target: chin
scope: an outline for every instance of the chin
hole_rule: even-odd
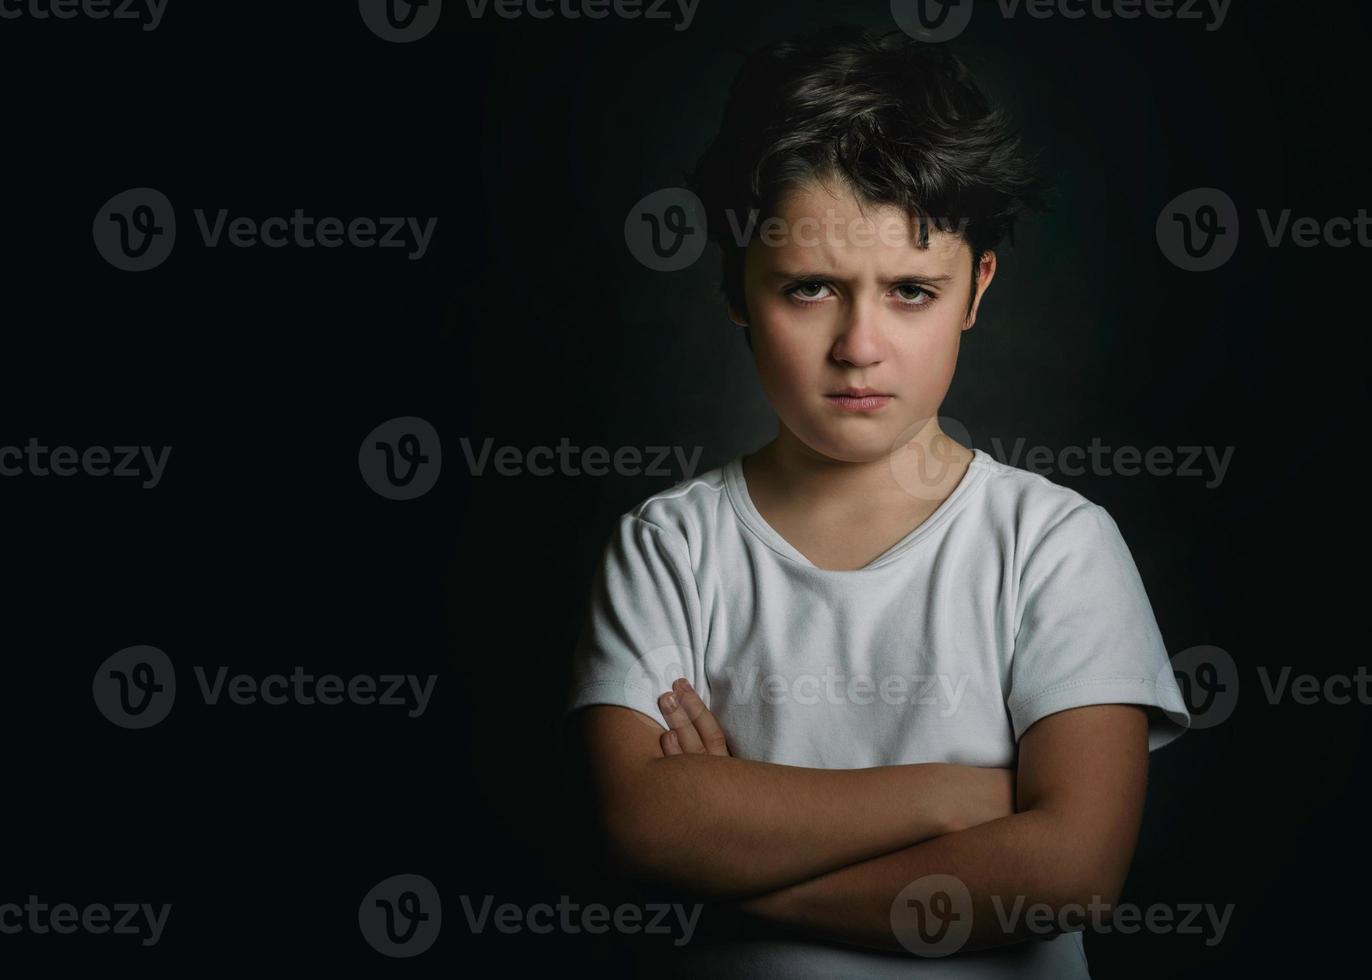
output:
[[[892,436],[883,428],[880,432],[875,429],[861,438],[855,438],[853,433],[838,432],[826,428],[826,431],[809,433],[803,440],[811,449],[827,458],[843,462],[858,463],[877,461],[888,457],[892,450]]]

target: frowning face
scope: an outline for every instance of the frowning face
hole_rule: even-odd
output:
[[[970,247],[960,235],[930,227],[927,249],[918,245],[918,228],[899,207],[864,207],[842,183],[812,181],[800,185],[781,201],[770,225],[763,224],[748,249],[745,262],[746,317],[735,314],[736,322],[748,321],[760,381],[785,430],[814,452],[835,460],[866,463],[890,455],[936,417],[954,374],[962,331],[972,327],[981,296],[995,273],[995,253],[984,255],[970,315],[968,309],[973,290]]]

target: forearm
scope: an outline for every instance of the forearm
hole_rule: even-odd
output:
[[[965,767],[936,764],[916,764],[841,770],[798,767],[720,756],[691,754],[654,758],[623,789],[617,807],[622,814],[621,855],[635,871],[709,897],[733,897],[774,890],[881,855],[958,827],[957,795],[966,788]]]
[[[1025,909],[1047,907],[1055,913],[1070,903],[1101,910],[1115,902],[1125,871],[1117,855],[1084,850],[1073,826],[1058,815],[1032,809],[876,857],[740,903],[739,908],[750,915],[832,941],[892,951],[928,952],[941,918],[931,906],[931,889],[918,887],[903,895],[906,886],[932,875],[953,875],[967,890],[939,888],[951,896],[953,912],[965,916],[970,898],[971,932],[956,949],[971,950],[1000,946],[1046,935],[1043,920],[1026,916]],[[920,935],[918,915],[933,928]],[[895,907],[898,898],[924,906]]]

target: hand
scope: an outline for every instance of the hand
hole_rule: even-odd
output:
[[[664,756],[687,754],[708,754],[729,757],[726,735],[710,711],[685,678],[679,678],[673,684],[673,688],[659,697],[658,706],[670,731],[664,732],[659,739]]]

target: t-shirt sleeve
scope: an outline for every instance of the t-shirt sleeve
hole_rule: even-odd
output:
[[[590,704],[622,705],[641,712],[667,730],[656,701],[678,677],[686,677],[708,704],[708,693],[701,662],[699,595],[690,566],[685,539],[680,534],[631,514],[622,515],[605,549],[591,593],[589,612],[574,652],[571,684],[563,715]]]
[[[1016,741],[1039,718],[1070,708],[1103,703],[1130,703],[1149,707],[1148,747],[1151,752],[1176,739],[1190,724],[1190,716],[1171,668],[1166,649],[1135,563],[1114,519],[1100,506],[1086,501],[1050,528],[1028,552],[1021,574],[1017,606],[1018,622],[1010,673],[1010,693],[1007,702]]]

